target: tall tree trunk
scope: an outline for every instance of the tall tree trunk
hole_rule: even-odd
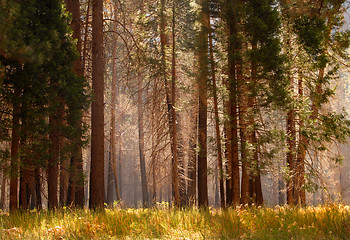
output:
[[[171,164],[172,188],[172,192],[174,203],[174,205],[178,207],[180,204],[179,186],[178,167],[177,137],[176,120],[176,112],[174,106],[176,97],[175,92],[176,92],[175,83],[176,72],[175,71],[175,11],[175,2],[173,2],[172,12],[173,10],[172,31],[172,61],[171,82],[169,87],[169,82],[166,69],[166,49],[168,46],[168,42],[166,34],[165,5],[165,0],[161,0],[160,21],[160,30],[161,52],[161,73],[164,80],[165,91],[166,93],[167,111],[169,126],[170,137],[171,145],[171,155],[172,159]]]
[[[138,197],[137,193],[138,189],[138,183],[137,178],[138,174],[136,174],[137,165],[136,160],[135,158],[134,167],[135,171],[133,173],[133,199],[134,207],[137,208],[138,206]]]
[[[189,143],[188,170],[188,191],[187,189],[189,205],[194,206],[196,202],[196,187],[197,177],[196,173],[197,169],[197,153],[196,155],[197,144],[198,112],[198,102],[196,101],[198,98],[197,94],[194,94],[195,103],[193,107],[192,106],[191,117],[191,127],[189,135]]]
[[[172,181],[173,191],[174,205],[179,207],[181,203],[180,200],[179,177],[179,170],[178,166],[179,162],[178,145],[177,118],[177,114],[175,110],[176,94],[176,62],[175,49],[176,45],[175,44],[176,40],[175,29],[175,6],[176,0],[173,0],[172,11],[172,60],[171,83],[171,99],[170,106],[168,102],[168,110],[170,113],[170,126],[172,134]],[[166,89],[168,84],[166,82]]]
[[[248,135],[248,141],[253,147],[253,157],[252,161],[255,168],[251,176],[250,186],[251,192],[250,190],[250,195],[256,204],[261,205],[263,204],[263,199],[261,182],[260,169],[258,149],[258,145],[257,132],[255,125],[254,127],[255,121],[255,114],[257,106],[257,102],[256,97],[253,93],[255,93],[257,89],[258,85],[257,72],[257,65],[255,60],[253,57],[251,64],[251,82],[248,89],[251,94],[248,98],[248,129],[247,133]],[[254,52],[257,48],[257,43],[254,39],[252,42],[252,49]]]
[[[143,118],[143,110],[142,91],[143,93],[142,84],[142,78],[140,75],[138,78],[138,117],[139,137],[139,147],[140,161],[141,179],[142,191],[143,207],[149,207],[149,198],[147,181],[146,172],[145,162],[144,145],[144,139]]]
[[[208,74],[208,34],[210,26],[209,19],[209,2],[206,0],[201,0],[200,4],[201,6],[200,19],[201,27],[198,38],[198,57],[199,65],[198,79],[199,99],[198,122],[198,148],[199,146],[197,161],[198,159],[198,179],[197,183],[198,189],[198,206],[206,208],[208,205],[208,197],[207,174],[207,96]]]
[[[68,158],[63,158],[65,159],[61,159],[60,163],[59,182],[59,205],[62,206],[66,205],[67,203],[68,197],[69,179],[69,171],[70,159]]]
[[[151,148],[152,154],[151,152],[152,170],[152,202],[153,206],[155,206],[157,201],[157,181],[156,183],[157,168],[156,166],[157,162],[159,138],[159,134],[157,128],[159,124],[158,118],[157,120],[156,118],[157,100],[158,86],[157,81],[155,81],[153,86],[152,95],[152,101],[151,122],[151,140],[152,144]]]
[[[287,162],[290,174],[287,181],[287,204],[295,204],[295,162],[296,141],[295,118],[295,110],[293,106],[292,106],[287,115],[287,144],[288,148],[287,157]],[[291,72],[292,70],[288,68],[288,75],[290,87],[290,91],[294,96],[294,80]],[[287,41],[286,39],[287,50],[287,54],[290,59],[292,55],[291,36],[289,32]]]
[[[11,146],[11,158],[10,181],[10,211],[17,209],[18,209],[18,184],[19,162],[19,155],[20,133],[20,122],[19,124],[20,113],[19,98],[20,92],[18,88],[16,86],[15,91],[15,101],[13,105],[12,131]]]
[[[87,47],[88,39],[87,41],[88,36],[89,18],[90,14],[90,10],[91,2],[93,0],[88,0],[87,3],[87,9],[85,18],[84,35],[84,40],[82,50],[82,66],[84,76],[85,74],[87,69],[85,65],[86,65],[87,54],[88,50]]]
[[[66,205],[68,199],[69,177],[70,157],[69,157],[65,155],[61,155],[60,158],[59,179],[59,205],[62,206]],[[59,114],[61,119],[66,119],[65,112],[63,108],[64,107],[62,107]],[[67,141],[62,136],[60,139],[60,149],[65,145]],[[62,124],[66,125],[66,121],[64,124],[62,120]],[[63,106],[63,102],[62,100],[62,104]]]
[[[229,34],[228,45],[228,81],[226,84],[229,94],[229,100],[226,104],[226,110],[229,116],[229,121],[226,125],[225,129],[226,129],[227,144],[228,172],[230,179],[226,186],[228,190],[232,190],[227,194],[228,200],[227,204],[234,205],[238,205],[240,202],[240,191],[239,166],[238,147],[237,106],[237,90],[236,67],[236,63],[235,54],[237,50],[236,42],[236,38],[238,33],[236,24],[238,20],[236,3],[232,0],[227,0],[226,5],[227,3],[227,21]]]
[[[118,141],[118,171],[119,169],[118,175],[119,191],[120,195],[120,199],[124,198],[123,197],[122,186],[123,186],[122,175],[123,171],[122,173],[122,140],[121,133],[119,130],[118,138],[116,139],[120,139]]]
[[[212,77],[214,106],[215,122],[216,137],[217,151],[217,156],[219,175],[219,183],[220,187],[219,191],[220,193],[220,197],[221,207],[224,208],[226,207],[225,202],[224,185],[223,178],[224,174],[223,170],[222,151],[221,143],[220,124],[218,109],[217,88],[216,83],[215,64],[214,60],[213,45],[212,35],[213,34],[209,33],[209,41],[210,57],[211,75]]]
[[[50,127],[49,135],[49,139],[50,143],[49,150],[48,174],[47,185],[48,183],[48,209],[56,209],[58,206],[58,178],[60,145],[60,129],[62,126],[61,118],[57,112],[51,114],[49,118],[49,129]]]
[[[177,121],[176,125],[177,131],[177,136],[178,141],[177,142],[178,162],[178,171],[179,187],[180,205],[183,206],[188,206],[189,202],[188,201],[188,197],[186,185],[185,164],[185,155],[184,142],[182,130],[183,122],[181,113],[177,113]]]
[[[114,174],[112,169],[111,162],[111,152],[109,152],[108,161],[107,179],[107,191],[106,196],[107,194],[106,203],[109,205],[113,204],[114,200],[116,199],[115,188]]]
[[[287,121],[287,133],[288,137],[287,142],[288,146],[287,159],[288,168],[289,166],[290,176],[288,177],[287,186],[287,203],[290,204],[295,204],[295,181],[294,183],[295,177],[294,178],[295,172],[295,156],[294,158],[295,150],[295,116],[294,109],[292,109],[288,112]]]
[[[92,87],[95,97],[92,103],[91,116],[91,159],[90,182],[90,201],[89,205],[91,209],[97,209],[102,210],[104,206],[104,64],[103,41],[103,0],[93,0],[92,3],[93,14],[92,27]]]
[[[152,161],[152,205],[155,206],[156,206],[157,199],[156,201],[157,196],[157,192],[156,173],[156,154],[154,150],[155,149],[154,145],[153,134],[154,134],[152,130],[152,157],[151,155]]]
[[[28,184],[30,175],[29,174],[29,167],[30,169],[29,159],[25,155],[20,157],[20,183],[19,190],[20,188],[19,197],[19,206],[21,210],[25,210],[28,209],[28,201],[27,196],[29,191],[28,190]],[[27,119],[27,107],[23,103],[20,111],[21,115],[20,117],[21,121],[21,129],[26,129]],[[20,136],[20,149],[24,149],[26,144],[27,138],[27,134],[23,131]]]
[[[5,210],[6,193],[7,177],[5,172],[4,169],[2,173],[1,190],[1,196],[0,205],[0,209]],[[5,166],[4,166],[5,168],[7,167]]]
[[[224,166],[227,176],[225,181],[226,185],[226,205],[228,206],[232,205],[233,199],[232,192],[233,194],[232,188],[233,180],[231,176],[232,176],[232,136],[231,125],[230,127],[231,120],[226,121],[228,122],[224,122],[224,126],[223,131],[225,141],[224,144],[225,144],[224,153],[227,160]],[[230,105],[229,101],[224,100],[223,104],[225,109],[225,113],[230,117],[231,117],[230,112]],[[229,82],[224,82],[228,90],[228,88]],[[240,197],[240,193],[239,191],[239,195]]]
[[[299,204],[304,205],[306,204],[305,189],[304,190],[305,181],[304,177],[305,173],[305,168],[304,164],[306,152],[305,145],[307,141],[306,137],[304,136],[302,132],[304,127],[304,121],[300,116],[299,118],[299,143],[297,153],[297,162],[296,160],[297,165],[298,181],[297,180],[296,190],[298,193],[299,199],[296,199],[298,203]],[[298,86],[298,91],[299,99],[303,99],[303,80],[301,74],[302,73],[299,73]]]
[[[42,190],[41,185],[41,171],[39,167],[36,167],[35,170],[35,180],[35,194],[36,192],[35,201],[36,199],[35,204],[36,209],[42,209],[41,191]]]
[[[249,189],[250,187],[250,165],[249,160],[247,154],[247,145],[246,143],[248,139],[247,132],[247,122],[246,118],[247,112],[247,99],[246,92],[247,94],[247,89],[243,80],[241,61],[237,64],[239,69],[238,80],[240,82],[239,93],[239,119],[240,131],[241,153],[242,170],[241,191],[241,203],[244,204],[249,203],[250,199]]]
[[[75,146],[72,152],[72,161],[70,181],[71,182],[70,189],[70,193],[74,196],[69,196],[70,204],[74,203],[76,206],[83,207],[85,202],[84,197],[84,179],[82,153],[82,149],[79,143],[82,137],[79,130],[76,134],[73,145]],[[71,25],[73,32],[73,38],[77,40],[77,49],[80,56],[86,54],[87,32],[87,27],[86,29],[84,43],[84,52],[82,48],[81,27],[80,20],[81,16],[80,11],[80,4],[79,0],[66,0],[67,10],[72,13],[72,21]],[[78,58],[74,63],[73,70],[79,77],[84,75],[85,60],[86,56]],[[76,109],[76,113],[79,117],[79,119],[75,120],[74,124],[77,129],[80,129],[82,124],[82,113],[80,109]],[[90,2],[89,0],[88,5],[86,23],[86,27],[88,23]]]
[[[118,202],[121,199],[120,196],[118,180],[116,152],[116,114],[117,92],[117,35],[116,30],[117,32],[117,26],[115,22],[114,26],[113,39],[112,62],[112,83],[111,90],[112,88],[111,97],[111,130],[110,134],[111,134],[110,138],[111,150],[111,158],[110,158],[112,170],[114,175],[115,190]],[[115,14],[115,19],[117,19],[116,13]],[[118,10],[116,9],[115,9],[115,13]]]

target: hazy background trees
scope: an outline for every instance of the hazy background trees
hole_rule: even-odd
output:
[[[1,207],[7,209],[42,207],[56,208],[60,205],[88,206],[98,210],[106,203],[110,205],[120,202],[124,206],[150,206],[165,201],[176,206],[197,205],[203,207],[210,205],[225,206],[244,204],[316,204],[330,201],[347,201],[349,187],[347,139],[350,132],[347,115],[348,87],[347,66],[349,34],[344,21],[347,5],[346,1],[287,1],[259,0],[239,1],[233,0],[219,1],[149,0],[145,1],[53,0],[42,3],[32,0],[25,3],[9,0],[0,4],[0,20],[5,23],[0,26],[0,88],[1,192]]]

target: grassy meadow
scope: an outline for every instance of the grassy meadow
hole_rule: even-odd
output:
[[[341,205],[329,205],[331,206],[299,208],[295,207],[276,207],[272,208],[262,207],[238,207],[225,210],[210,209],[206,211],[194,209],[180,210],[169,210],[165,205],[155,209],[107,209],[103,212],[95,212],[87,210],[74,210],[67,208],[55,212],[41,211],[35,211],[19,212],[11,214],[3,212],[0,217],[0,239],[350,239],[350,207]]]

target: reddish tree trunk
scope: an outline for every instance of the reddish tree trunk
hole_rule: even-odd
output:
[[[191,114],[191,127],[189,137],[189,150],[188,171],[188,189],[187,189],[189,205],[191,206],[195,205],[196,201],[196,187],[197,177],[196,173],[197,169],[197,162],[196,153],[197,143],[198,111],[198,104],[194,104]],[[197,94],[196,96],[195,94],[194,99],[198,99]]]
[[[92,88],[94,92],[94,101],[92,102],[91,117],[91,159],[90,182],[90,198],[89,207],[92,209],[97,209],[102,210],[104,206],[104,63],[103,40],[103,0],[93,0],[92,3],[93,14],[92,27]]]

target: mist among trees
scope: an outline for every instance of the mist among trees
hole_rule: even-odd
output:
[[[349,105],[350,101],[348,69],[350,37],[348,15],[348,2],[344,0],[218,0],[148,0],[142,1],[86,0],[0,1],[0,191],[0,206],[3,210],[56,209],[65,206],[101,210],[106,207],[151,207],[166,203],[176,208],[197,206],[202,209],[211,206],[224,208],[241,205],[314,205],[330,203],[350,203],[350,154],[348,141],[350,133]]]

